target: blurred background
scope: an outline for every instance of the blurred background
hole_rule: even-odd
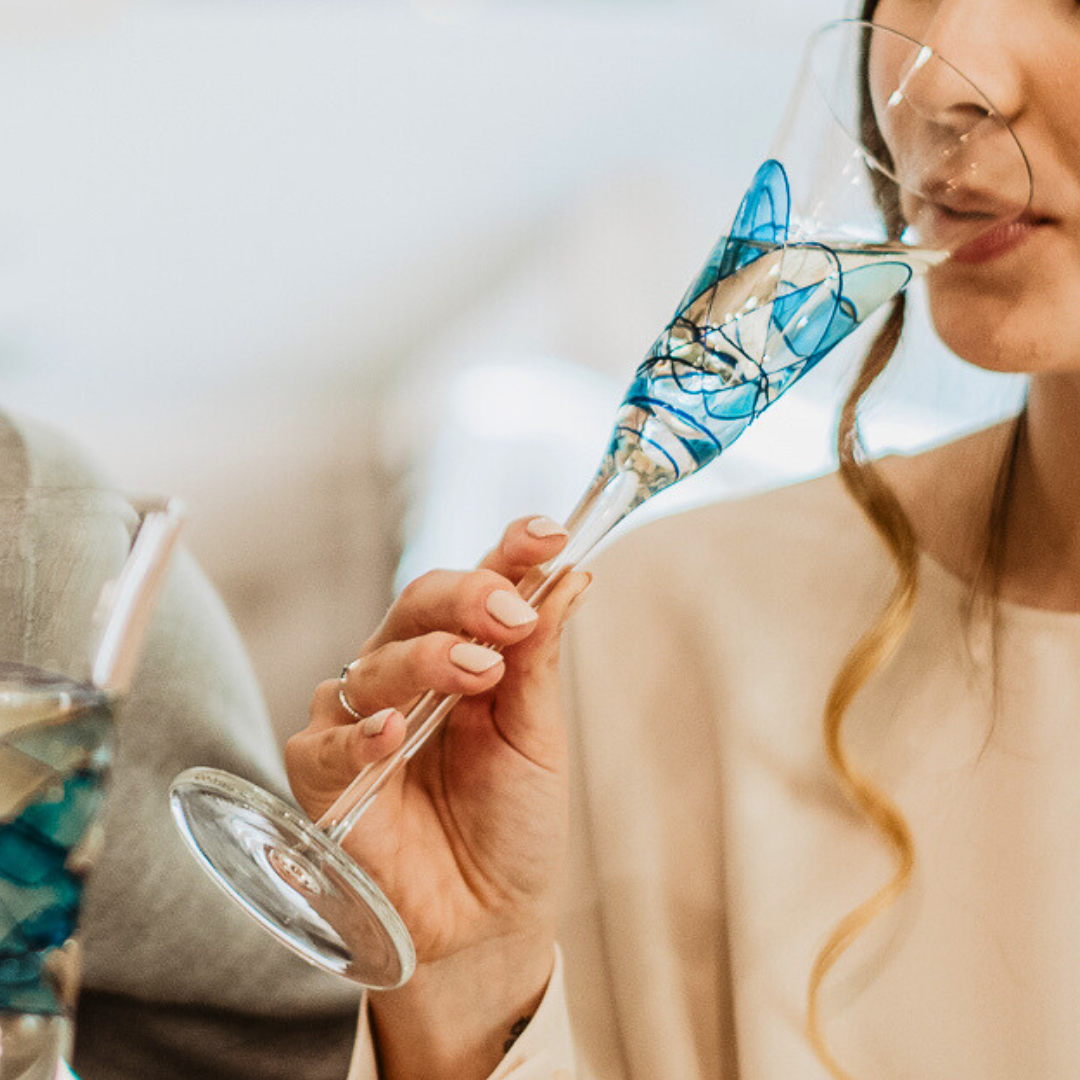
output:
[[[628,376],[670,314],[768,149],[812,27],[846,12],[842,0],[0,0],[0,402],[69,431],[124,488],[179,493],[191,503],[190,541],[237,616],[283,737],[304,724],[311,687],[355,654],[399,582],[433,565],[470,565],[515,514],[565,515],[595,466]],[[864,335],[828,360],[748,434],[724,462],[658,500],[653,513],[788,482],[830,469],[833,416]],[[867,433],[874,449],[906,451],[1012,409],[1021,387],[968,370],[935,341],[919,309],[898,364],[868,410]]]

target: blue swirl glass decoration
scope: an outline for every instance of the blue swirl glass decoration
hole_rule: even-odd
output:
[[[0,664],[0,782],[4,785],[6,811],[0,820],[0,1011],[61,1015],[65,1004],[56,966],[49,961],[53,952],[63,948],[75,932],[82,892],[84,868],[76,855],[101,807],[111,748],[111,702],[105,693],[16,664]]]
[[[908,252],[896,245],[836,247],[790,239],[791,195],[785,170],[776,160],[763,164],[738,211],[731,233],[719,242],[633,378],[597,473],[567,521],[568,540],[558,556],[530,572],[518,585],[519,594],[534,607],[627,515],[653,495],[716,459],[760,413],[913,277]],[[428,691],[407,714],[405,741],[390,755],[362,770],[317,822],[304,821],[294,809],[249,782],[214,769],[192,769],[178,776],[172,787],[172,809],[185,841],[218,883],[265,928],[316,965],[373,988],[391,989],[410,978],[417,958],[406,926],[378,885],[340,846],[393,777],[440,727],[460,697]],[[312,898],[335,896],[335,910]]]
[[[528,572],[516,587],[534,608],[617,525],[646,500],[720,457],[751,423],[919,273],[997,225],[1016,220],[1031,201],[1031,170],[1008,126],[979,91],[930,47],[876,24],[841,19],[815,34],[776,145],[796,185],[778,159],[763,163],[740,205],[729,233],[716,246],[633,376],[595,474],[566,522],[568,537],[559,555]],[[189,769],[172,784],[172,809],[185,841],[218,883],[265,928],[310,962],[376,989],[393,989],[410,978],[416,959],[408,929],[379,885],[341,846],[370,807],[450,714],[459,696],[429,691],[408,711],[405,740],[393,753],[363,769],[315,823],[250,782],[213,769]],[[953,186],[994,191],[994,209],[984,215],[943,215],[934,193]],[[917,103],[926,90],[976,104],[968,123],[947,131]],[[867,75],[870,54],[875,56],[874,131],[867,133]],[[912,72],[923,89],[913,96]]]
[[[600,475],[609,476],[632,470],[644,481],[637,503],[714,460],[759,416],[802,376],[912,279],[912,269],[899,246],[830,247],[822,243],[789,243],[790,191],[784,166],[771,159],[760,167],[737,213],[730,234],[718,242],[668,324],[639,367],[620,408]]]

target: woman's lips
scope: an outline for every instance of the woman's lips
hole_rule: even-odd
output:
[[[1014,250],[1026,241],[1033,231],[1046,222],[1029,212],[1014,221],[999,224],[953,251],[951,258],[955,262],[967,265],[975,265],[985,263]]]

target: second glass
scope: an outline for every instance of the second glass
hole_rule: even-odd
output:
[[[79,966],[77,931],[84,881],[101,841],[99,819],[111,756],[114,715],[127,690],[181,520],[177,504],[163,501],[136,505],[116,493],[95,489],[30,488],[15,495],[0,491],[0,583],[5,608],[0,637],[0,1080],[49,1080],[66,1075]]]

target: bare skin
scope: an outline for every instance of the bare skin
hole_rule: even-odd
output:
[[[1013,486],[1006,519],[1007,537],[999,591],[1002,600],[1034,608],[1080,612],[1080,442],[1080,380],[1056,375],[1032,377],[1025,435],[1019,446]],[[1012,436],[1013,420],[911,457],[892,457],[880,463],[883,472],[911,520],[921,548],[962,581],[975,580],[983,553],[990,499],[997,473]]]
[[[931,271],[928,281],[931,315],[941,339],[966,360],[987,370],[1030,374],[1029,406],[1024,439],[1019,447],[1001,587],[1003,599],[1053,610],[1080,611],[1080,305],[1076,300],[1080,269],[1080,104],[1075,73],[1080,62],[1080,5],[1052,0],[880,0],[874,19],[932,44],[978,85],[1010,123],[1030,162],[1035,191],[1022,242],[1001,255],[973,266],[950,261]],[[977,542],[985,533],[987,502],[1009,435],[1002,426],[909,459],[893,459],[885,467],[925,549],[961,578],[972,578],[979,555]]]

